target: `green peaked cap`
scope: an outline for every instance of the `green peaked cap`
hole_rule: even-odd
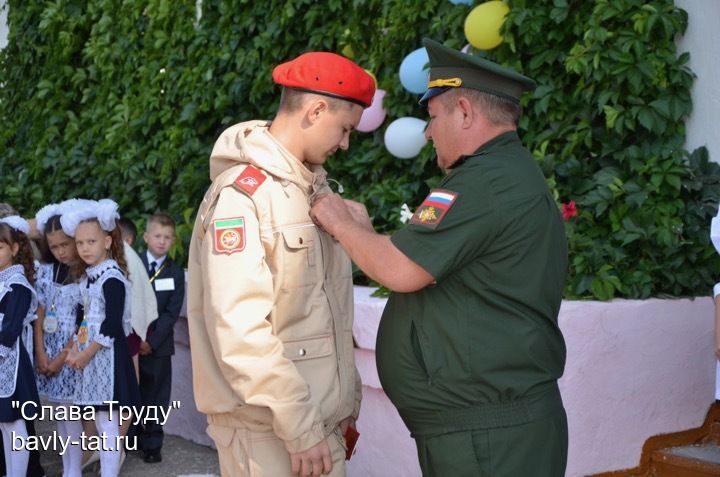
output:
[[[425,105],[429,99],[454,87],[460,87],[474,89],[508,99],[518,103],[523,92],[535,90],[536,85],[535,81],[512,70],[485,59],[464,53],[447,47],[431,39],[424,38],[423,42],[429,57],[430,67],[428,85],[428,90],[420,100],[420,104]]]

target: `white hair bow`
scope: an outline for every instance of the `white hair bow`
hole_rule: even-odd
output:
[[[61,215],[60,208],[60,204],[54,203],[55,204],[50,204],[43,207],[37,212],[36,217],[36,226],[40,234],[44,234],[45,227],[51,218],[57,215]]]
[[[26,235],[30,233],[30,228],[29,224],[26,220],[19,216],[15,215],[11,216],[0,218],[0,223],[4,223],[6,224],[15,230],[21,232]]]
[[[61,225],[65,234],[74,237],[77,227],[81,222],[92,219],[96,219],[104,231],[110,232],[116,228],[116,220],[119,219],[118,204],[109,199],[103,199],[99,201],[94,201],[78,199],[72,199],[78,202],[66,204],[60,219]]]

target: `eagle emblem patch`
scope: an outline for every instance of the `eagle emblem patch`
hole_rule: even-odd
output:
[[[454,192],[442,189],[432,189],[430,193],[416,210],[410,222],[419,225],[427,226],[433,229],[437,227],[457,198],[458,194]]]

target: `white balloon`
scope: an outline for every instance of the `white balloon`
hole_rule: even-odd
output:
[[[386,130],[384,136],[385,146],[393,156],[403,159],[408,159],[417,156],[427,141],[425,138],[424,133],[426,126],[426,122],[417,118],[411,117],[403,117],[397,119],[390,124]]]

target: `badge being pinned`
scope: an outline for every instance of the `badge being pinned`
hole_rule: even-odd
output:
[[[455,201],[458,195],[457,193],[441,189],[433,189],[420,206],[416,210],[410,222],[416,224],[427,226],[434,229],[438,226],[442,219]]]
[[[258,169],[250,165],[248,165],[239,176],[235,179],[234,184],[235,187],[249,195],[253,195],[259,186],[266,180],[266,176]]]
[[[242,251],[245,247],[245,226],[243,217],[236,217],[238,218],[221,219],[213,221],[214,231],[214,248],[217,253],[221,253],[230,254]]]

